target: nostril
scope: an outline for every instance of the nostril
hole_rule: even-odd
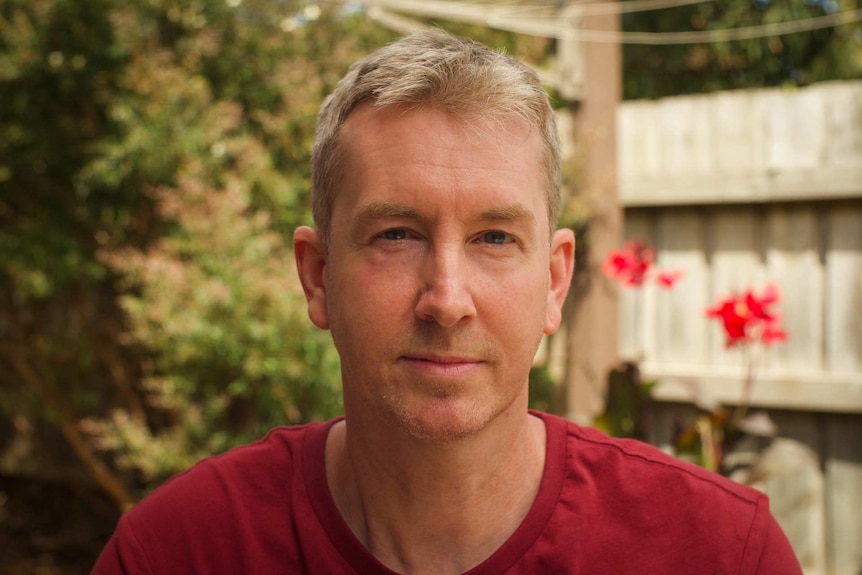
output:
[[[424,263],[423,270],[424,274],[422,291],[417,302],[416,313],[419,318],[428,321],[433,321],[443,327],[451,327],[476,313],[471,291],[465,252],[457,242],[448,242],[442,247],[436,246]]]
[[[452,327],[460,322],[465,318],[470,317],[476,313],[471,294],[465,288],[453,289],[453,285],[443,286],[439,282],[421,294],[416,307],[416,313],[422,320],[434,321],[443,327]]]

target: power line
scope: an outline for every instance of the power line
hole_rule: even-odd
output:
[[[566,6],[575,6],[582,15],[620,14],[646,11],[650,11],[711,2],[716,0],[627,0],[619,2],[570,2]],[[556,12],[548,13],[552,5],[548,4],[539,6],[533,4],[516,6],[509,6],[502,2],[496,2],[492,4],[481,4],[493,8],[497,8],[507,16],[514,16],[526,18],[544,19],[550,17],[556,17]],[[554,4],[553,7],[560,8],[560,4]]]
[[[577,33],[579,40],[591,42],[614,42],[628,44],[657,45],[712,43],[753,39],[785,35],[856,23],[862,21],[862,8],[816,17],[785,22],[745,27],[702,31],[659,33],[643,32],[615,32],[581,29]]]
[[[549,17],[513,17],[508,9],[492,10],[500,3],[471,6],[447,1],[375,0],[365,0],[373,19],[397,19],[400,28],[416,28],[420,23],[390,13],[386,8],[397,10],[401,8],[415,14],[433,17],[455,18],[460,21],[488,25],[492,27],[517,33],[553,38],[559,38],[564,28],[574,26],[576,40],[587,42],[652,45],[700,44],[744,40],[785,35],[862,22],[862,9],[844,11],[821,16],[784,22],[736,28],[682,32],[633,32],[584,29],[559,16]],[[629,0],[621,3],[568,4],[575,16],[613,13],[616,9],[622,12],[649,10],[695,3],[710,0]]]
[[[583,14],[588,15],[610,14],[619,13],[619,14],[658,10],[663,9],[710,2],[714,0],[630,0],[623,2],[617,2],[590,4],[584,4],[581,9]]]

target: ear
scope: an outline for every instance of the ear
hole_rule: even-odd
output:
[[[562,318],[562,309],[572,278],[574,267],[575,239],[573,231],[565,228],[554,232],[552,240],[549,262],[549,280],[544,333],[549,335],[555,332],[559,328]]]
[[[315,229],[305,226],[300,226],[294,233],[294,252],[298,275],[306,297],[309,317],[316,326],[322,329],[328,329],[329,325],[327,312],[324,273],[326,265],[326,252],[319,234]]]

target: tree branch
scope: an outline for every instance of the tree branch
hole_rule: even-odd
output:
[[[57,416],[59,429],[87,471],[101,489],[105,491],[114,502],[120,511],[124,511],[133,505],[135,501],[123,484],[114,475],[110,470],[94,453],[68,413],[61,407],[64,402],[51,388],[24,359],[17,355],[11,355],[9,358],[13,367],[23,380],[31,386],[42,399],[48,409]]]

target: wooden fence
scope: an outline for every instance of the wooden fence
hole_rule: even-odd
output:
[[[782,291],[781,309],[790,340],[769,350],[757,370],[752,404],[770,409],[783,437],[794,439],[814,457],[805,474],[797,468],[795,487],[764,486],[808,574],[862,575],[862,82],[833,82],[791,91],[774,89],[624,103],[618,115],[620,191],[625,210],[625,236],[645,240],[658,249],[658,267],[684,270],[685,276],[671,292],[652,287],[620,292],[620,355],[640,359],[646,376],[660,380],[654,396],[662,403],[654,424],[658,443],[669,442],[673,420],[689,413],[694,388],[727,405],[740,400],[744,366],[740,352],[726,349],[720,325],[703,314],[707,307],[728,293],[775,283]]]

